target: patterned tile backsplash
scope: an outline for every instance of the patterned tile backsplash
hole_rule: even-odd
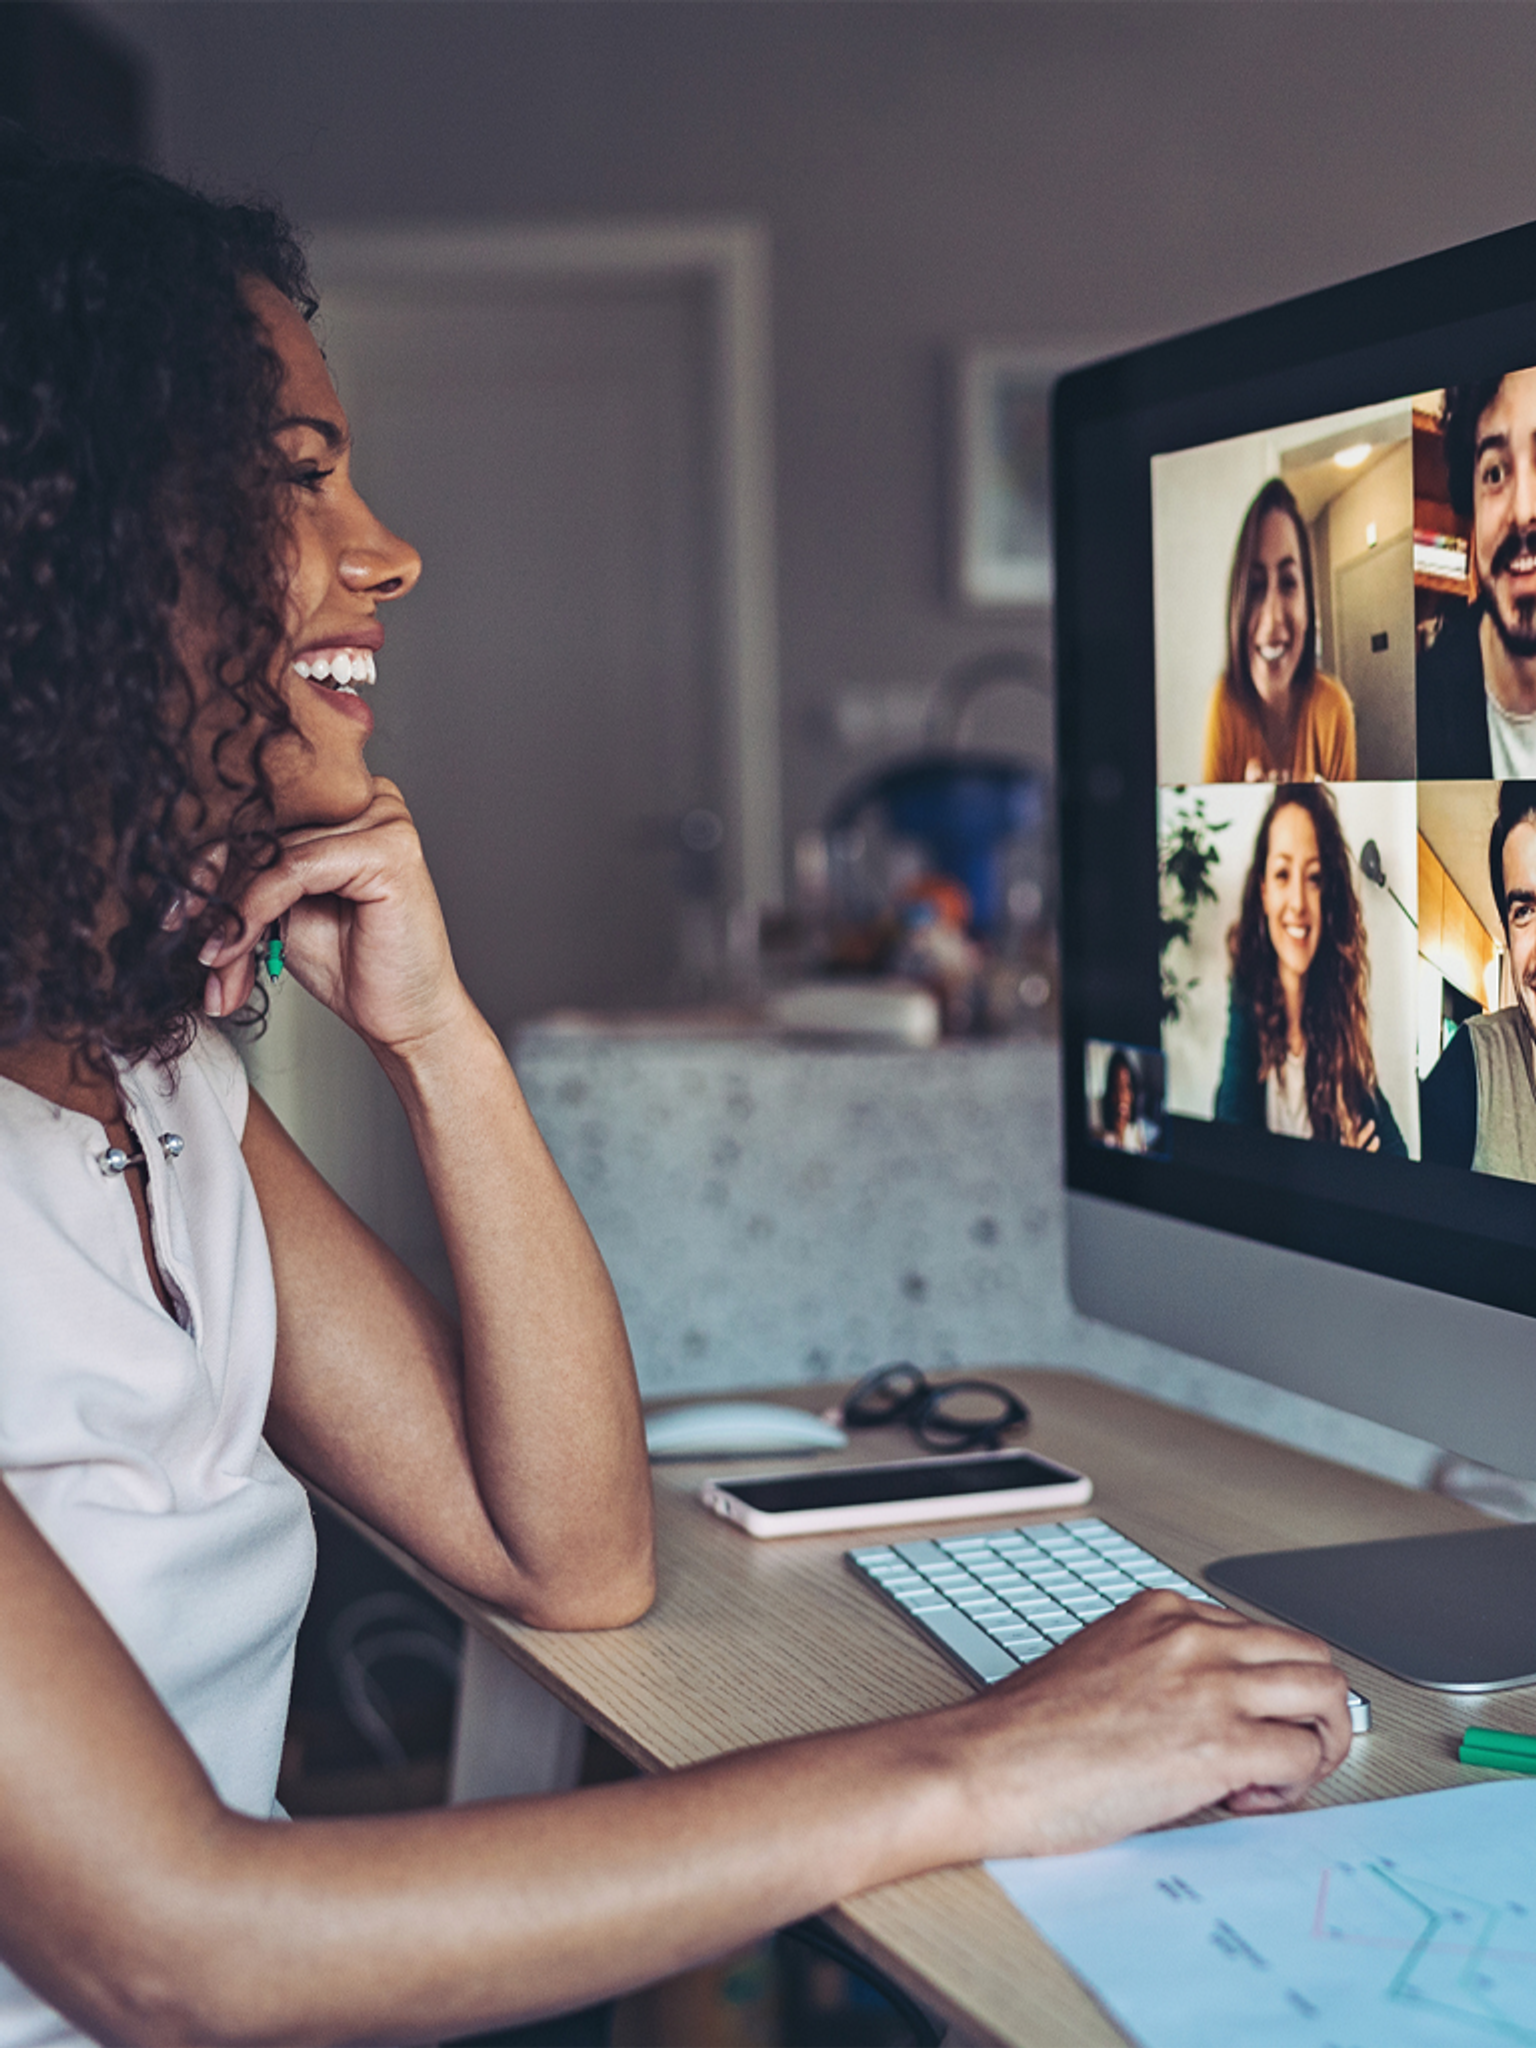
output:
[[[1086,1319],[1067,1295],[1059,1136],[1059,1053],[1052,1043],[1008,1041],[919,1052],[551,1024],[524,1029],[511,1051],[533,1112],[595,1235],[617,1286],[647,1396],[770,1386],[853,1375],[881,1362],[907,1357],[926,1368],[1037,1363],[1071,1367],[1404,1481],[1421,1482],[1434,1453],[1418,1441]]]

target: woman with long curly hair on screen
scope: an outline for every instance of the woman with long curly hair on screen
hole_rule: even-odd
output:
[[[1227,601],[1227,665],[1213,692],[1207,716],[1202,781],[1351,781],[1357,774],[1354,704],[1343,684],[1316,666],[1315,637],[1317,614],[1312,550],[1305,522],[1291,489],[1277,476],[1268,480],[1251,501],[1239,531],[1230,572]]]
[[[1221,1800],[1254,1811],[1299,1798],[1348,1750],[1344,1684],[1322,1644],[1161,1592],[1140,1597],[1005,1683],[939,1712],[811,1736],[653,1779],[428,1813],[287,1822],[273,1804],[294,1647],[313,1569],[308,1477],[462,1591],[538,1628],[598,1630],[634,1624],[656,1597],[651,1494],[634,1369],[610,1279],[495,1038],[461,984],[403,795],[364,762],[384,614],[413,588],[421,561],[357,495],[346,419],[307,321],[314,307],[294,237],[273,212],[213,202],[139,169],[56,163],[0,127],[0,1475],[0,2045],[440,2041],[597,1999],[704,1959],[866,1888],[953,1861],[1090,1846]],[[403,1102],[452,1261],[460,1317],[453,1320],[333,1194],[251,1089],[222,1021],[249,1013],[262,975],[282,969],[362,1037]]]
[[[1215,1109],[1216,1119],[1258,1126],[1286,1135],[1406,1156],[1406,1145],[1379,1085],[1370,1041],[1366,934],[1348,851],[1331,794],[1318,783],[1298,783],[1278,788],[1261,822],[1242,895],[1240,916],[1228,936],[1231,971],[1228,1033]]]

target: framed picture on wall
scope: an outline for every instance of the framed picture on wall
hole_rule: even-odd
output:
[[[1049,396],[1052,382],[1065,366],[1061,359],[1017,346],[975,346],[960,357],[956,379],[954,473],[956,500],[953,519],[955,596],[968,608],[987,610],[1045,607],[1050,603],[1052,591],[1049,449]]]

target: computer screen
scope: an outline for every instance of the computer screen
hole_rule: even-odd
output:
[[[1074,372],[1057,387],[1053,416],[1067,1189],[1071,1285],[1086,1311],[1525,1475],[1536,1474],[1536,753],[1536,226],[1513,231]]]

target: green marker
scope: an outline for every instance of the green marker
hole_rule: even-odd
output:
[[[1509,1731],[1470,1727],[1464,1733],[1458,1753],[1458,1761],[1479,1768],[1496,1769],[1536,1775],[1536,1737]]]

